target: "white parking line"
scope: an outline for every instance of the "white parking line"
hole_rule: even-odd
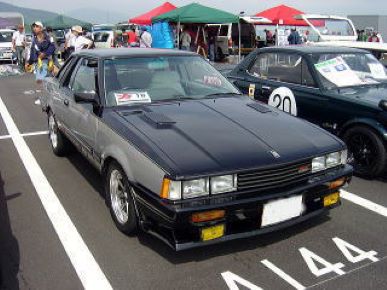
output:
[[[381,215],[387,217],[387,208],[368,200],[361,197],[352,193],[348,192],[344,190],[341,190],[341,195],[340,193],[341,198],[345,199],[349,201]]]
[[[22,136],[7,109],[0,96],[0,113],[14,144],[34,186],[38,196],[63,246],[73,266],[85,289],[112,289],[112,287],[96,261],[63,207],[43,172]]]
[[[23,137],[34,136],[42,135],[46,135],[50,132],[46,131],[37,131],[35,132],[30,132],[19,134]],[[0,135],[0,140],[6,139],[10,139],[13,137],[10,135],[2,135],[1,137]]]
[[[280,277],[296,289],[298,290],[302,290],[307,288],[301,284],[293,278],[276,266],[272,263],[266,259],[264,260],[263,260],[260,262],[264,265]]]

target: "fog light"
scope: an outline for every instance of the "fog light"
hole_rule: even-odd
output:
[[[329,183],[329,189],[335,189],[340,187],[343,186],[346,180],[345,178],[341,178],[339,179]]]
[[[333,193],[324,197],[324,207],[328,207],[335,204],[339,202],[340,197],[339,192],[334,192],[336,193]]]
[[[220,219],[224,217],[225,215],[225,210],[211,210],[213,211],[209,211],[197,213],[192,214],[191,220],[195,223],[202,222],[210,221]]]

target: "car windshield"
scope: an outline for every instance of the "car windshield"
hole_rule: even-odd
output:
[[[383,82],[387,82],[387,72],[384,66],[370,53],[347,53],[345,54],[318,54],[312,56],[314,67],[324,87],[328,89],[377,84]]]
[[[211,65],[199,56],[166,56],[164,57],[145,57],[122,59],[105,60],[104,65],[106,100],[108,106],[127,105],[138,103],[147,103],[156,101],[186,99],[200,99],[211,95],[232,94],[239,94],[239,91]]]
[[[110,36],[110,33],[108,32],[98,32],[94,33],[94,41],[97,42],[107,42]]]
[[[0,43],[8,42],[12,42],[12,38],[13,32],[9,31],[0,31]]]

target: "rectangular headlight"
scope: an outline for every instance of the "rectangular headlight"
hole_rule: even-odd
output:
[[[312,173],[318,172],[326,169],[325,160],[326,160],[325,156],[323,156],[319,157],[313,158],[312,163]]]
[[[211,187],[211,194],[218,194],[227,192],[236,191],[237,189],[237,176],[235,175],[225,175],[221,176],[211,177],[210,181]]]
[[[192,198],[209,195],[209,179],[207,178],[200,178],[202,179],[198,179],[187,181],[183,181],[182,184],[182,195],[183,199]]]
[[[333,152],[335,153],[331,153],[327,155],[326,156],[326,166],[327,168],[331,168],[337,166],[341,164],[341,152]]]

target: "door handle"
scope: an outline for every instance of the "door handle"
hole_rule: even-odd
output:
[[[273,89],[269,86],[262,86],[262,90],[265,91],[270,91]]]
[[[64,102],[64,105],[68,106],[69,105],[69,101],[70,100],[66,99],[62,102]]]

